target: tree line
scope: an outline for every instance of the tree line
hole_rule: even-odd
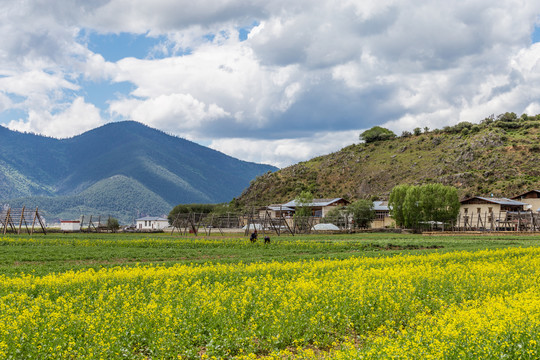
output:
[[[414,129],[412,133],[409,131],[403,131],[400,137],[408,137],[413,135],[417,136],[423,133],[444,134],[460,134],[464,136],[476,133],[485,128],[498,128],[507,131],[530,128],[532,127],[536,128],[540,127],[540,114],[531,116],[526,114],[519,116],[513,112],[506,112],[497,116],[491,115],[476,124],[467,121],[463,121],[451,126],[445,126],[441,129],[436,129],[430,130],[427,126],[422,129],[418,127]],[[398,136],[390,130],[379,126],[375,126],[359,134],[359,140],[369,143],[394,139]]]

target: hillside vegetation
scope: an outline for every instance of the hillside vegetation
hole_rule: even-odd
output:
[[[257,178],[238,200],[242,204],[249,206],[286,202],[296,197],[301,191],[308,190],[317,198],[343,197],[349,200],[374,197],[387,198],[392,188],[399,184],[415,184],[438,183],[455,186],[460,197],[488,195],[510,197],[531,189],[540,188],[540,115],[518,117],[513,112],[487,118],[477,124],[463,122],[451,127],[429,131],[416,129],[412,132],[404,132],[401,136],[385,140],[350,145],[337,152],[306,161]]]

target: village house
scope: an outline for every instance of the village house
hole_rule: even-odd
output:
[[[294,210],[293,208],[282,205],[277,204],[277,205],[273,204],[275,205],[271,205],[261,208],[259,211],[259,215],[261,218],[266,216],[264,215],[269,214],[270,218],[274,218],[285,217],[285,218],[290,217],[294,214]]]
[[[81,230],[81,221],[79,220],[61,220],[60,223],[60,227],[61,231],[68,232],[77,232]]]
[[[458,227],[462,227],[467,229],[478,228],[494,230],[498,228],[509,226],[509,214],[514,213],[519,213],[525,211],[527,204],[516,200],[506,198],[484,197],[477,196],[461,200],[460,211],[458,218]]]
[[[319,217],[323,217],[327,215],[331,210],[341,206],[346,206],[350,202],[342,198],[335,198],[333,199],[315,199],[310,203],[304,205],[311,208],[312,212],[312,216]],[[298,206],[296,200],[293,200],[281,206],[286,207],[296,210]]]
[[[394,219],[390,215],[390,209],[388,205],[388,201],[373,201],[373,209],[375,212],[375,217],[371,224],[370,228],[381,229],[379,228],[395,227],[395,223]]]
[[[527,204],[526,209],[526,210],[530,210],[534,212],[540,212],[540,190],[531,190],[529,191],[524,193],[513,197],[510,199],[514,200]]]
[[[136,229],[139,230],[161,230],[169,226],[169,222],[166,218],[158,217],[152,217],[149,216],[145,217],[136,219]]]
[[[280,217],[284,218],[289,222],[289,226],[293,226],[291,218],[294,214],[297,207],[296,201],[294,200],[284,204],[274,204],[259,209],[259,217],[264,218],[267,216],[273,219],[280,218]],[[320,219],[328,215],[331,210],[339,207],[348,205],[350,201],[340,198],[336,198],[332,199],[315,199],[309,204],[306,205],[312,208],[312,216]],[[376,201],[372,204],[374,205],[375,218],[370,227],[373,228],[382,228],[395,227],[395,222],[390,216],[390,210],[388,206],[388,201]],[[316,219],[314,223],[319,223]]]

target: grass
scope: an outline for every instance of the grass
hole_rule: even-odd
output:
[[[331,235],[273,236],[271,245],[264,245],[260,240],[253,245],[242,233],[223,236],[214,235],[201,237],[162,234],[51,234],[30,236],[24,235],[8,235],[0,239],[0,274],[11,276],[23,273],[31,273],[39,275],[92,268],[97,270],[104,267],[131,266],[140,263],[160,264],[170,266],[177,263],[188,264],[217,263],[245,263],[283,261],[302,261],[324,259],[342,259],[361,256],[372,257],[391,256],[401,253],[412,254],[468,250],[472,251],[497,248],[538,246],[540,237],[527,235],[482,235],[428,236],[408,234],[353,234]]]

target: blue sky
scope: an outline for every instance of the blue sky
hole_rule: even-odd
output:
[[[531,36],[532,42],[535,43],[540,42],[540,27],[536,26],[538,27],[535,27],[533,32]]]
[[[85,30],[81,30],[81,42],[87,42],[88,49],[103,56],[106,61],[115,62],[127,57],[132,57],[140,59],[144,59],[150,56],[155,57],[159,57],[163,55],[159,52],[153,52],[152,49],[167,39],[162,36],[156,37],[151,37],[144,34],[133,34],[129,33],[111,34],[101,34],[94,32],[87,34]]]
[[[462,2],[428,3],[417,0],[345,2],[330,0],[302,0],[285,3],[277,0],[255,3],[234,0],[223,2],[120,0],[57,2],[46,0],[41,2],[12,2],[5,4],[0,20],[0,124],[17,131],[29,131],[59,138],[73,136],[109,122],[132,119],[208,146],[244,160],[274,164],[281,167],[334,151],[355,142],[362,131],[375,125],[384,126],[399,134],[417,127],[439,128],[462,121],[478,122],[487,115],[508,112],[540,114],[540,2],[515,0],[487,5],[481,0]]]

